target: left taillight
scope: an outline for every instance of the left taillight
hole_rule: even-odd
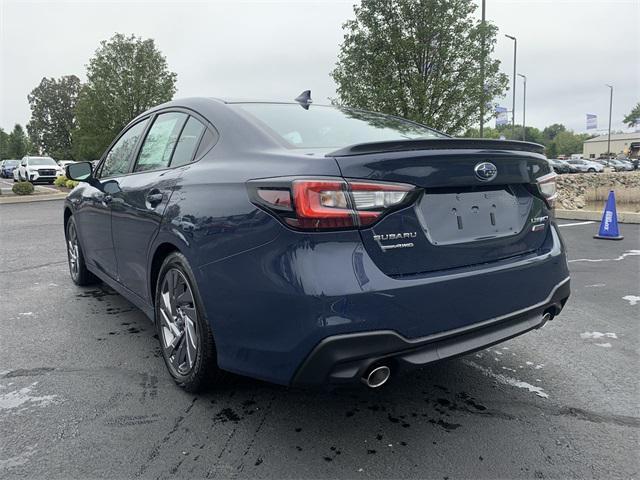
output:
[[[330,178],[308,179],[302,177],[284,180],[275,179],[248,182],[249,195],[252,201],[280,217],[286,224],[298,229],[309,230],[348,229],[371,225],[386,213],[409,203],[416,189],[413,185],[382,182],[371,182]]]
[[[546,201],[549,207],[553,209],[557,198],[557,189],[556,180],[557,174],[552,172],[537,179],[537,183],[539,191]]]

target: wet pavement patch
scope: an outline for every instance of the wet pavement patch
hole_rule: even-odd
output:
[[[445,421],[441,419],[438,419],[437,421],[433,419],[429,419],[429,422],[436,425],[440,426],[446,430],[447,431],[451,431],[461,427],[461,424],[451,423]]]
[[[231,408],[227,407],[221,410],[215,417],[215,420],[220,421],[218,422],[225,423],[230,421],[233,422],[238,422],[243,419]]]
[[[99,300],[97,301],[102,301],[106,296],[110,296],[117,295],[115,291],[107,287],[103,287],[105,288],[96,289],[85,291],[81,293],[76,294],[76,297],[81,298],[93,298]]]

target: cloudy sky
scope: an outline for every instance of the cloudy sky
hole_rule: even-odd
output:
[[[25,124],[31,116],[26,96],[43,78],[74,74],[84,79],[85,66],[100,42],[117,32],[153,38],[167,58],[170,68],[178,74],[178,96],[209,96],[290,99],[309,87],[317,103],[335,95],[335,86],[328,74],[334,66],[342,37],[341,24],[351,17],[354,0],[224,1],[91,1],[0,0],[0,127],[10,130],[16,122]],[[562,123],[577,131],[585,131],[585,113],[598,114],[600,130],[605,129],[608,119],[609,91],[604,83],[614,84],[613,129],[625,129],[621,119],[640,99],[640,0],[487,0],[487,18],[499,26],[500,34],[495,54],[502,63],[502,70],[511,76],[513,44],[504,33],[518,37],[518,71],[528,76],[527,99],[527,124],[541,127],[553,123]],[[520,80],[517,89],[517,121],[521,121],[522,85]],[[501,104],[511,106],[511,97],[509,92]]]

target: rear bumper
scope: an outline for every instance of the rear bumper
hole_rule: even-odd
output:
[[[396,369],[420,366],[476,351],[512,338],[542,326],[546,323],[545,313],[549,313],[552,317],[560,313],[570,294],[570,280],[568,277],[554,287],[550,295],[544,301],[525,309],[465,327],[416,339],[408,339],[391,330],[338,335],[326,338],[315,347],[297,372],[292,383],[300,386],[327,383],[343,383],[356,381],[375,365],[384,364]]]
[[[327,381],[348,381],[369,364],[387,356],[396,357],[398,363],[422,364],[474,350],[516,336],[540,325],[544,309],[561,306],[569,295],[568,269],[563,245],[556,227],[550,224],[543,247],[535,252],[495,262],[402,278],[392,278],[381,272],[364,249],[358,232],[348,231],[313,235],[283,230],[277,238],[258,247],[199,266],[196,275],[206,314],[215,336],[219,368],[284,385],[323,383]]]

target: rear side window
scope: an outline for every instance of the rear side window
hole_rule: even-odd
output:
[[[190,162],[194,159],[194,154],[200,140],[205,127],[202,123],[193,117],[189,117],[187,122],[182,131],[173,155],[170,166],[173,167],[184,165]]]
[[[217,140],[217,135],[212,134],[211,130],[207,129],[204,134],[196,152],[195,159],[201,158],[204,154],[210,150]]]
[[[101,168],[100,177],[107,177],[121,175],[127,173],[131,155],[134,151],[140,137],[144,130],[147,120],[134,124],[128,131],[124,133],[108,153]]]
[[[187,118],[187,114],[176,112],[171,112],[158,115],[147,135],[141,149],[134,171],[138,172],[143,171],[154,170],[168,167],[181,130]]]

